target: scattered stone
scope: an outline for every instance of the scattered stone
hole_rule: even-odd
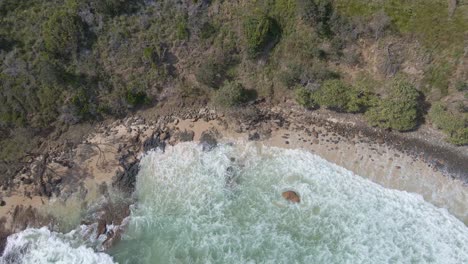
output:
[[[401,169],[401,166],[395,166],[396,169]]]
[[[293,203],[299,203],[300,201],[300,197],[296,192],[292,191],[286,191],[282,193],[282,197],[287,200]]]
[[[6,202],[3,200],[0,201],[0,206],[2,207],[6,205]]]
[[[289,145],[287,144],[291,143],[289,141],[285,141],[285,144]]]

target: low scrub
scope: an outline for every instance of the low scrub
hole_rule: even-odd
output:
[[[394,80],[388,96],[378,101],[377,104],[366,112],[367,119],[370,125],[374,126],[402,131],[408,131],[416,128],[421,115],[421,94],[413,85],[403,80]]]
[[[280,33],[281,31],[277,21],[263,13],[253,13],[255,14],[248,16],[244,22],[244,33],[247,43],[247,49],[249,56],[254,57],[263,51],[269,43],[276,42],[280,37]]]
[[[230,82],[226,82],[220,89],[215,92],[213,99],[214,103],[219,106],[224,107],[231,107],[238,106],[253,98],[249,93],[241,84],[237,82],[232,81]]]
[[[346,85],[342,81],[338,80],[326,80],[320,88],[320,89],[313,93],[312,96],[317,103],[321,106],[333,110],[341,112],[348,112],[353,113],[364,112],[371,103],[373,99],[373,94],[363,91],[351,86]]]
[[[444,131],[448,136],[448,141],[454,144],[459,145],[464,145],[468,144],[468,135],[467,120],[460,114],[453,113],[447,110],[447,108],[441,103],[435,103],[431,108],[429,112],[428,116],[430,120],[435,127]]]

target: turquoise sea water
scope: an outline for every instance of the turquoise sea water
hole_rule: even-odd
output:
[[[184,143],[167,149],[165,153],[157,151],[147,153],[142,160],[136,188],[137,203],[133,206],[127,229],[121,242],[107,253],[97,252],[83,243],[79,230],[66,234],[53,233],[45,229],[29,229],[10,238],[6,252],[13,256],[21,247],[23,252],[16,263],[241,263],[468,263],[468,228],[445,210],[436,208],[417,195],[384,188],[305,151],[274,148],[251,144],[225,144],[207,153],[194,143]],[[301,197],[301,204],[292,204],[281,198],[281,192],[294,189]]]

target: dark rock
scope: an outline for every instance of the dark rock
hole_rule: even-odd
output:
[[[139,161],[135,161],[126,166],[124,170],[125,171],[121,171],[117,172],[115,182],[114,180],[113,186],[120,188],[120,189],[128,191],[128,193],[132,193],[135,187],[136,179],[136,177],[139,171]]]
[[[282,197],[287,200],[293,203],[299,203],[300,201],[300,197],[296,192],[292,191],[286,191],[282,193]]]
[[[143,146],[144,151],[146,152],[154,149],[159,148],[164,151],[165,149],[166,144],[165,142],[160,140],[160,137],[159,137],[154,133],[151,137],[144,141]]]
[[[203,132],[200,138],[200,143],[202,146],[203,151],[209,151],[216,147],[217,145],[217,141],[213,134],[213,133],[205,131],[206,132]]]
[[[29,185],[33,183],[33,180],[29,178],[23,178],[22,180],[23,184]]]
[[[0,201],[0,206],[2,207],[6,205],[6,202],[3,200]]]
[[[181,132],[180,132],[178,136],[180,141],[182,142],[186,142],[193,141],[194,137],[194,131],[189,130],[185,130]]]
[[[100,219],[98,222],[97,230],[96,239],[101,235],[106,233],[107,231],[107,224],[105,220],[104,219]]]
[[[254,133],[248,135],[248,140],[251,141],[256,141],[260,140],[260,134],[258,132],[254,132]]]

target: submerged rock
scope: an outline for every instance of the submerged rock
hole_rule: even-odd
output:
[[[153,149],[159,148],[164,151],[166,144],[158,135],[154,133],[151,137],[144,141],[143,146],[144,151],[146,152]]]
[[[203,132],[200,138],[200,144],[202,145],[202,149],[205,151],[209,151],[216,147],[217,145],[217,141],[213,133],[205,131],[206,132]]]
[[[293,203],[299,203],[300,201],[300,197],[296,192],[292,191],[286,191],[282,193],[282,197],[287,200]]]
[[[113,186],[115,186],[121,189],[121,190],[125,190],[129,192],[127,193],[132,193],[135,188],[136,178],[137,175],[139,171],[139,161],[137,160],[125,166],[124,171],[121,171],[117,172],[115,180],[113,184]]]
[[[98,222],[97,230],[96,239],[101,235],[106,233],[107,231],[107,225],[106,220],[102,219],[101,218]]]

